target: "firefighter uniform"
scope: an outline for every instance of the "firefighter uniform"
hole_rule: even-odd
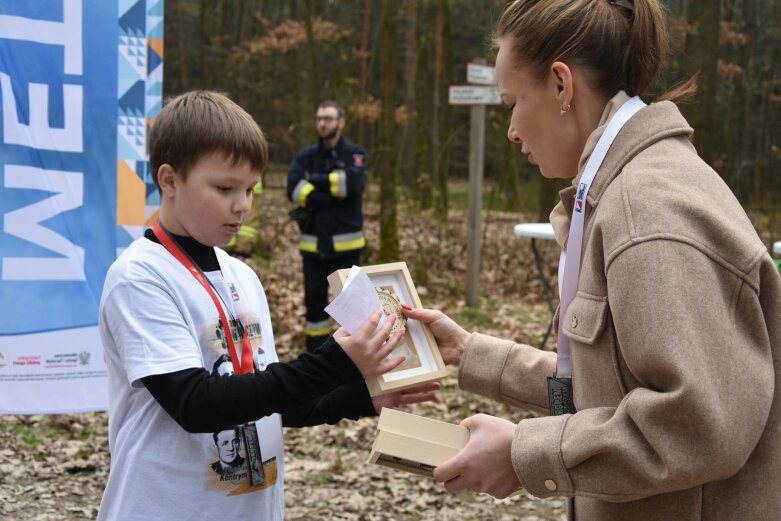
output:
[[[253,211],[248,217],[245,224],[241,225],[238,231],[226,246],[222,248],[235,256],[251,257],[259,252],[261,244],[259,230],[260,220],[260,216],[257,211]],[[263,191],[262,183],[258,182],[253,189],[254,195],[260,195]]]
[[[295,156],[288,171],[287,196],[297,207],[290,215],[298,222],[301,232],[299,246],[303,259],[306,318],[305,330],[307,350],[314,350],[331,334],[332,328],[329,315],[323,310],[328,303],[328,287],[327,276],[336,269],[347,268],[360,263],[360,255],[366,243],[363,233],[362,197],[366,182],[367,155],[361,147],[340,138],[335,147],[328,150],[320,139],[317,144],[302,149]]]

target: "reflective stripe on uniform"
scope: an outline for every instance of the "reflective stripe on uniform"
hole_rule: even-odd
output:
[[[315,322],[306,322],[304,331],[306,336],[318,336],[329,335],[332,331],[332,325],[329,319],[321,321]]]
[[[339,198],[343,198],[347,196],[347,183],[346,172],[343,170],[336,170],[328,174],[330,188],[330,192],[333,197]]]
[[[293,191],[292,196],[292,200],[302,207],[306,207],[306,199],[311,192],[315,190],[315,186],[311,183],[306,180],[301,180],[296,186]]]
[[[224,247],[227,250],[231,249],[236,247],[238,243],[238,238],[241,237],[250,239],[254,241],[258,239],[258,231],[254,228],[250,226],[246,225],[241,225],[238,231],[230,240]]]
[[[302,234],[300,239],[299,246],[299,250],[314,253],[318,253],[317,241],[317,237],[313,235],[306,234]]]
[[[237,233],[238,236],[254,239],[258,238],[258,233],[256,229],[250,226],[242,225],[239,229]]]
[[[359,249],[364,247],[366,243],[363,233],[359,231],[350,233],[335,235],[332,237],[334,252],[341,252]]]

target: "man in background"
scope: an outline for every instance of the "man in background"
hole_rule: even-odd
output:
[[[335,101],[324,101],[317,107],[315,124],[319,137],[318,142],[297,152],[288,170],[287,197],[297,206],[290,214],[300,227],[301,235],[299,246],[303,259],[303,266],[306,314],[305,334],[307,351],[315,350],[330,335],[332,328],[330,320],[324,308],[328,303],[328,287],[327,276],[335,270],[360,264],[360,255],[366,243],[363,233],[362,197],[366,182],[367,155],[363,148],[344,139],[342,133],[346,122],[343,108]]]

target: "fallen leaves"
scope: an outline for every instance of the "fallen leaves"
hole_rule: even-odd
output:
[[[486,495],[467,492],[451,496],[433,480],[366,463],[376,427],[376,417],[304,429],[285,429],[286,449],[285,468],[287,520],[345,520],[368,521],[436,519],[440,521],[497,520],[563,520],[565,503],[557,498],[542,500],[523,494],[500,501]],[[417,284],[425,284],[427,291],[420,291],[424,306],[442,309],[468,328],[529,343],[539,342],[551,318],[534,266],[528,243],[513,236],[511,226],[525,217],[506,213],[485,218],[479,307],[473,310],[464,305],[466,219],[463,212],[453,211],[449,222],[439,230],[429,214],[402,211],[400,229],[401,250]],[[0,518],[43,521],[95,519],[109,467],[106,413],[0,417]],[[281,359],[288,360],[304,350],[303,322],[304,312],[300,254],[296,248],[298,231],[288,217],[281,176],[268,176],[265,193],[255,201],[267,257],[246,261],[261,277],[271,308],[276,342]],[[454,368],[443,381],[437,402],[410,406],[404,410],[456,423],[478,411],[518,421],[530,413],[511,408],[458,390]],[[378,209],[370,194],[366,201],[366,237],[371,244],[378,244]],[[540,244],[549,277],[554,275],[557,253]]]

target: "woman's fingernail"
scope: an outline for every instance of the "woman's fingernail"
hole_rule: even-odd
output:
[[[414,309],[413,308],[403,303],[401,303],[402,308],[409,311],[410,310]]]

